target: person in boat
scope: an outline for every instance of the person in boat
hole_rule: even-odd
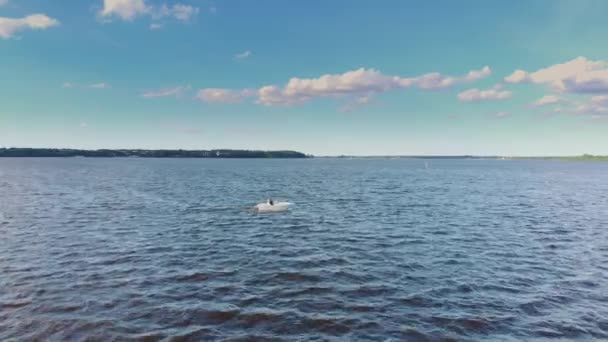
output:
[[[270,197],[268,200],[268,204],[270,205],[274,205],[274,203],[272,199]]]

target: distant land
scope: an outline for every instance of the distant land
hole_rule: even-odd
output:
[[[161,158],[308,158],[309,156],[303,153],[294,151],[270,151],[248,150],[214,149],[215,150],[157,150],[135,149],[105,149],[91,150],[69,149],[39,148],[0,148],[0,157],[124,157]]]
[[[485,156],[463,155],[413,155],[391,156],[390,155],[384,156],[350,156],[346,155],[334,156],[328,156],[316,157],[319,158],[323,158],[360,159],[364,158],[369,159],[446,159],[487,159],[510,160],[552,160],[575,161],[608,161],[608,156],[602,156],[586,154],[578,156],[536,156],[532,157],[528,156]]]
[[[91,150],[52,148],[0,148],[0,157],[90,157],[121,158],[135,157],[146,158],[312,158],[314,156],[295,151],[285,150],[272,151],[223,149],[201,150],[161,149],[157,150],[139,149],[103,149]],[[586,154],[578,156],[537,156],[533,157],[511,156],[485,156],[463,155],[412,155],[360,156],[342,155],[336,156],[316,156],[315,158],[365,159],[487,159],[510,160],[551,160],[574,161],[608,161],[608,156],[602,156]]]

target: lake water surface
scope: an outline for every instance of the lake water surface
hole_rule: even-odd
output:
[[[151,159],[5,159],[0,159],[0,340],[92,340],[253,341],[368,340],[372,341],[481,340],[608,340],[608,163],[541,161],[453,160],[424,160],[388,159],[220,160]],[[268,196],[297,203],[288,213],[256,214],[247,209]]]

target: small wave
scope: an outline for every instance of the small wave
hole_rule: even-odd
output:
[[[15,309],[23,307],[28,305],[32,303],[32,301],[28,300],[24,301],[20,301],[8,302],[0,303],[0,308],[7,309]]]
[[[240,336],[225,339],[222,341],[227,342],[260,342],[258,341],[267,342],[278,342],[283,341],[285,340],[275,337],[266,335],[254,334],[248,334]]]
[[[310,329],[333,335],[343,335],[349,333],[354,325],[358,323],[358,321],[353,319],[342,319],[327,317],[314,317],[310,318],[304,318],[301,322],[301,324],[305,329],[306,332]]]
[[[178,275],[174,277],[175,280],[179,282],[199,282],[203,281],[208,280],[210,276],[208,273],[198,272],[193,272],[193,273]]]
[[[450,337],[439,337],[428,334],[421,331],[417,329],[409,327],[403,327],[399,336],[400,338],[406,341],[421,342],[454,342],[458,341],[458,339]]]
[[[339,266],[348,265],[352,263],[347,258],[341,257],[331,257],[329,258],[317,259],[313,259],[297,260],[298,267],[306,269],[309,268],[323,267],[332,266]]]
[[[486,319],[482,318],[455,318],[439,316],[433,316],[430,320],[433,324],[447,329],[465,333],[469,331],[484,332],[489,330],[492,326],[492,322]]]
[[[237,317],[237,321],[247,327],[252,327],[279,322],[283,320],[287,317],[288,313],[279,311],[265,310],[263,311],[254,311],[250,312],[242,313]]]
[[[354,305],[347,306],[345,309],[349,311],[356,312],[364,313],[367,312],[379,312],[383,311],[383,309],[377,306],[366,304],[352,304]]]
[[[204,308],[192,308],[184,310],[178,310],[174,312],[174,309],[170,309],[166,312],[178,320],[173,323],[177,326],[184,327],[202,323],[210,325],[220,325],[232,320],[240,314],[240,308],[229,304],[214,304],[212,305],[208,305]]]
[[[562,338],[573,339],[578,338],[589,335],[589,332],[585,329],[565,322],[559,321],[543,321],[535,325],[532,331],[532,334],[539,337],[552,338]]]
[[[522,293],[521,289],[514,287],[498,285],[485,285],[480,287],[480,289],[484,291],[492,291],[509,293],[513,294]]]
[[[204,313],[205,320],[212,323],[219,324],[229,321],[236,317],[239,313],[239,308],[227,308],[222,310],[211,310]]]
[[[413,296],[398,298],[398,302],[409,306],[416,307],[432,307],[440,305],[431,298],[429,297],[425,297],[421,295],[411,295]]]
[[[319,282],[321,279],[319,275],[309,274],[301,272],[280,272],[273,274],[270,278],[270,280],[278,281],[297,282]]]
[[[519,309],[523,312],[528,315],[535,316],[540,316],[544,314],[543,310],[547,308],[547,304],[543,301],[537,300],[518,305]]]
[[[307,287],[299,290],[295,290],[284,293],[285,297],[294,297],[310,295],[318,295],[330,293],[334,291],[334,289],[329,287]]]
[[[340,291],[347,296],[351,296],[355,298],[364,297],[372,297],[389,295],[395,291],[395,289],[391,287],[384,285],[361,285],[363,286],[358,286],[354,288],[344,290]]]

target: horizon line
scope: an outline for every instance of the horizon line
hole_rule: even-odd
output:
[[[89,151],[116,151],[127,150],[136,151],[221,151],[219,150],[232,151],[271,152],[296,152],[317,158],[464,158],[475,158],[479,159],[484,158],[562,158],[585,157],[608,157],[608,154],[603,155],[585,153],[564,155],[530,155],[502,154],[364,154],[360,155],[350,154],[313,154],[299,151],[296,149],[258,149],[226,148],[195,149],[179,148],[83,148],[61,147],[9,147],[0,145],[0,150],[5,149],[29,149],[52,150],[66,150]]]

